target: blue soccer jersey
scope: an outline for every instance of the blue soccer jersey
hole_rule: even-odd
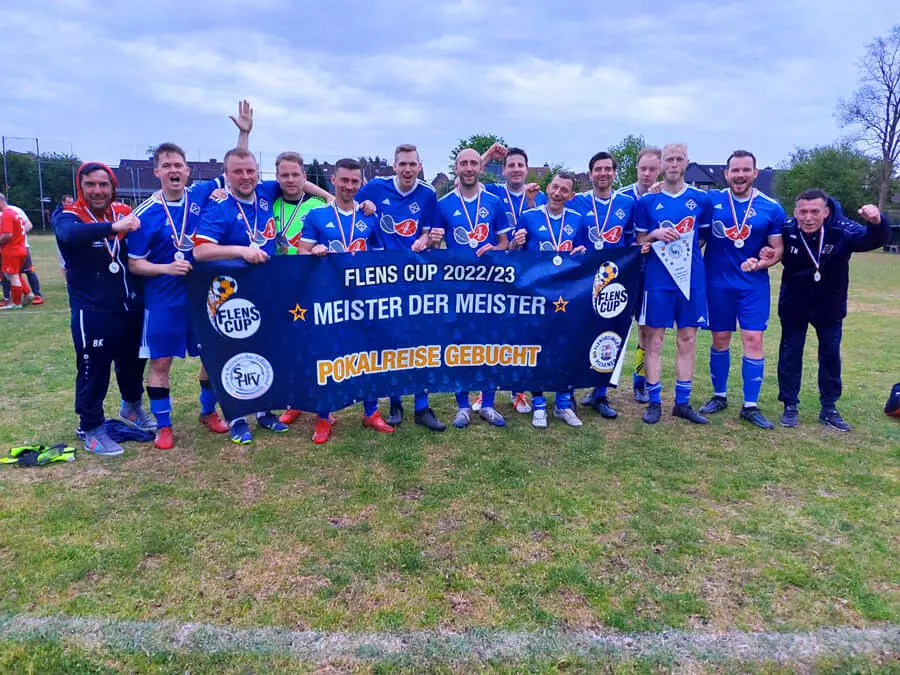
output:
[[[433,227],[437,220],[437,200],[434,188],[423,181],[417,181],[411,191],[403,193],[399,190],[396,177],[375,177],[360,189],[355,197],[359,203],[370,199],[377,208],[378,224],[376,235],[381,247],[387,250],[409,250],[419,236]]]
[[[335,202],[313,209],[307,214],[300,240],[313,245],[321,244],[328,247],[331,252],[339,253],[346,252],[359,252],[380,248],[375,233],[375,229],[378,225],[378,219],[376,214],[365,216],[358,204],[354,204],[354,211],[344,211],[338,208]]]
[[[757,287],[769,289],[768,269],[750,273],[741,270],[741,264],[749,258],[759,258],[760,249],[768,245],[769,237],[781,237],[786,215],[781,205],[754,188],[748,198],[741,200],[735,199],[729,189],[709,192],[713,205],[711,234],[707,242],[704,259],[706,267],[707,287],[712,288],[727,288],[739,290],[750,290]]]
[[[504,206],[500,199],[480,186],[477,196],[470,199],[464,199],[458,189],[450,192],[438,201],[441,223],[445,231],[445,240],[448,248],[471,248],[474,252],[486,244],[491,244],[496,246],[499,242],[498,235],[503,234],[509,235],[512,229],[508,222]]]
[[[633,198],[621,193],[613,192],[608,200],[597,198],[591,190],[577,195],[569,201],[568,206],[574,210],[585,215],[586,236],[588,240],[585,245],[596,250],[612,247],[620,247],[634,244],[634,227],[636,204]]]
[[[712,202],[707,192],[687,185],[677,194],[670,194],[664,191],[657,194],[645,194],[637,204],[636,228],[637,233],[647,233],[659,228],[674,227],[681,235],[692,233],[692,255],[691,288],[705,288],[705,274],[700,242],[706,239],[711,222]],[[650,291],[662,290],[669,291],[677,291],[678,287],[666,268],[655,252],[651,250],[646,267],[645,290]]]
[[[485,189],[499,198],[502,202],[507,215],[508,224],[515,230],[523,214],[529,209],[524,190],[520,192],[515,192],[509,189],[505,184],[495,183],[484,185]],[[542,192],[538,192],[535,197],[534,202],[535,208],[547,203],[547,196]]]
[[[584,216],[572,209],[567,207],[559,215],[553,215],[546,205],[526,211],[522,216],[516,231],[522,230],[526,231],[526,240],[522,250],[559,251],[569,251],[580,245],[585,245],[584,225],[585,221]]]
[[[128,251],[129,258],[144,259],[157,264],[168,264],[177,259],[193,262],[193,241],[201,219],[201,213],[213,191],[222,185],[221,179],[191,184],[185,191],[183,198],[176,202],[165,201],[161,192],[157,192],[135,209],[134,214],[141,220],[141,227],[127,235]],[[187,305],[185,276],[159,275],[144,278],[145,304],[146,309],[160,309]]]
[[[282,192],[277,181],[267,181],[257,184],[252,201],[239,200],[230,190],[223,200],[210,200],[202,211],[201,219],[196,235],[198,243],[209,242],[227,246],[254,246],[264,250],[270,257],[276,254],[276,238],[277,232],[273,212],[274,202]]]

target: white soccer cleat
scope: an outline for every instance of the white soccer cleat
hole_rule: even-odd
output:
[[[537,428],[547,428],[548,421],[547,418],[547,414],[545,409],[535,409],[533,414],[532,425]]]
[[[562,409],[556,408],[554,411],[554,416],[562,420],[571,427],[579,427],[583,426],[583,422],[580,420],[572,409]]]
[[[516,412],[522,414],[526,414],[532,411],[532,408],[525,393],[510,393],[510,400]]]
[[[479,412],[482,408],[482,394],[478,393],[471,407],[472,411]]]

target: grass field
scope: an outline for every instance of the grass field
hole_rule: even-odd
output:
[[[844,397],[838,407],[856,430],[843,436],[818,425],[814,333],[808,342],[800,429],[762,432],[737,421],[741,359],[732,357],[732,407],[701,429],[665,416],[656,428],[641,424],[642,408],[630,401],[630,385],[614,396],[621,418],[611,423],[586,410],[583,430],[556,424],[540,433],[499,399],[511,425],[500,431],[478,422],[470,429],[433,435],[408,422],[390,438],[362,430],[357,408],[341,412],[333,440],[321,448],[311,444],[313,417],[304,415],[285,436],[258,434],[254,444],[242,448],[201,430],[196,421],[196,361],[177,362],[173,375],[177,452],[130,444],[122,458],[105,459],[82,453],[74,464],[0,471],[0,615],[87,616],[127,620],[200,622],[237,628],[270,626],[323,631],[512,630],[587,629],[605,632],[814,630],[828,626],[869,627],[900,622],[900,424],[880,412],[890,386],[900,378],[896,350],[900,313],[900,257],[873,252],[853,258],[850,312],[844,331]],[[33,247],[47,305],[0,314],[0,449],[27,442],[74,442],[74,361],[64,287],[50,238],[33,237]],[[47,672],[155,671],[228,672],[292,670],[298,662],[247,655],[158,655],[49,641],[0,641],[0,670]],[[775,419],[780,415],[775,372],[779,325],[776,317],[766,337],[767,373],[760,406]],[[699,405],[711,394],[707,362],[709,335],[699,338],[694,403]],[[900,668],[897,653],[885,661],[818,662],[820,670]],[[663,400],[672,403],[674,339],[668,339]],[[535,671],[590,667],[575,654],[569,662],[527,662]],[[451,395],[433,397],[437,416],[449,421],[455,408]],[[620,667],[638,671],[667,665],[635,661]],[[497,661],[484,667],[515,671],[516,665]],[[117,394],[112,386],[106,411],[114,415]],[[336,668],[381,668],[350,662]]]

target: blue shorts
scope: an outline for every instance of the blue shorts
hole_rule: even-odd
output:
[[[755,331],[766,331],[770,314],[770,294],[768,288],[759,288],[748,290],[742,290],[723,288],[710,289],[708,300],[709,318],[709,330],[716,332],[735,332],[738,321],[742,330]]]
[[[707,323],[707,309],[705,288],[691,288],[691,299],[687,300],[679,290],[647,290],[644,294],[641,314],[638,320],[639,325],[655,328],[670,328],[677,324],[677,328],[696,327],[705,327]]]
[[[199,356],[198,341],[190,327],[188,307],[174,307],[176,308],[145,309],[142,339],[139,355],[142,358],[158,359],[171,357],[184,358],[186,354],[192,356]]]

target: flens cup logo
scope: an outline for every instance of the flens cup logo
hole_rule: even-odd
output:
[[[622,344],[622,339],[620,335],[610,330],[599,335],[593,342],[589,352],[589,359],[591,368],[598,372],[605,373],[612,372],[615,368],[620,348]]]
[[[628,295],[624,286],[619,283],[613,283],[619,272],[618,268],[613,262],[605,262],[600,267],[595,275],[592,290],[592,305],[597,315],[605,319],[613,318],[621,314],[627,306],[628,300]]]
[[[236,339],[244,339],[250,337],[256,333],[260,326],[261,320],[260,312],[253,303],[248,300],[236,297],[238,286],[236,280],[229,276],[217,276],[212,281],[208,294],[207,303],[208,317],[212,326],[221,336]]]
[[[273,382],[274,374],[271,364],[262,356],[254,353],[244,352],[235,355],[226,362],[221,372],[221,378],[222,384],[227,393],[235,399],[244,400],[251,400],[263,396],[270,388]]]

